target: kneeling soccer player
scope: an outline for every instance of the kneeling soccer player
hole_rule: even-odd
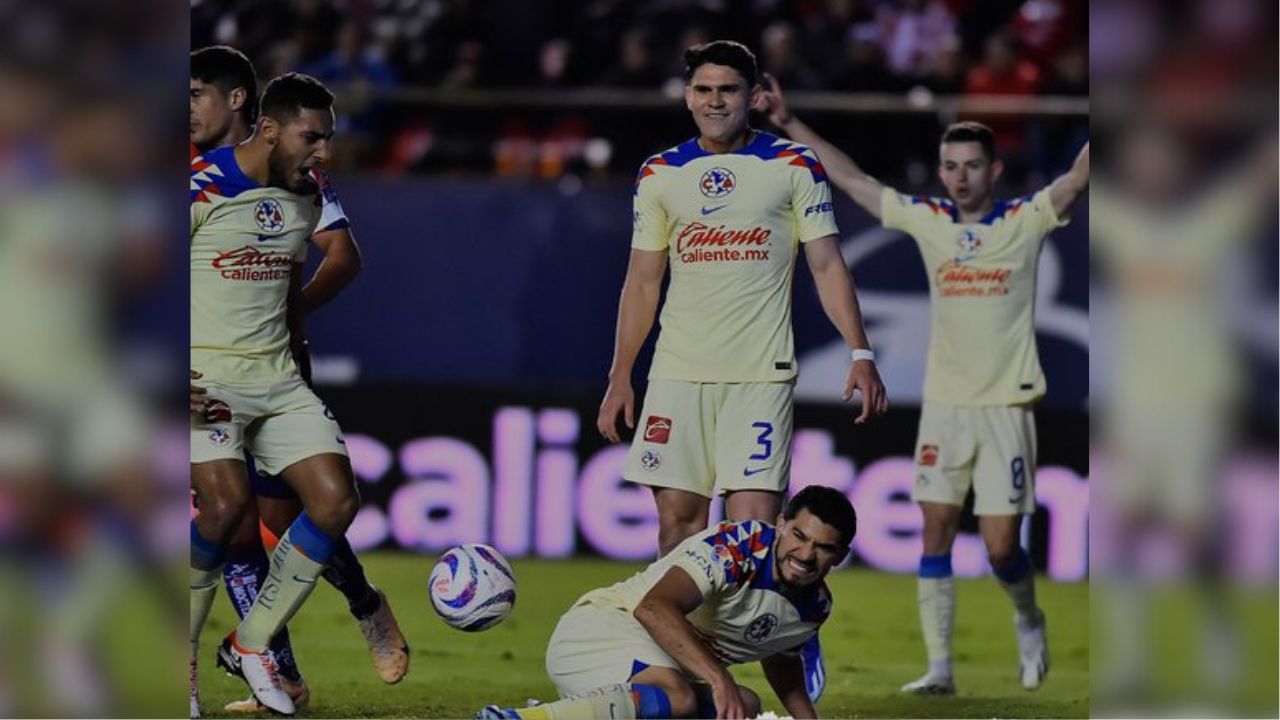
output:
[[[805,688],[800,650],[830,615],[833,603],[823,578],[846,557],[856,530],[856,513],[847,498],[837,490],[812,485],[791,498],[776,527],[760,521],[724,522],[681,543],[671,552],[628,580],[584,594],[561,619],[550,640],[546,656],[547,671],[562,700],[519,710],[488,706],[476,717],[533,720],[573,720],[604,717],[633,718],[752,717],[760,713],[760,699],[750,689],[737,685],[725,666],[760,660],[767,679],[788,713],[796,718],[817,716]]]

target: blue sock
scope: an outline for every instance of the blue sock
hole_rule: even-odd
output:
[[[947,578],[953,575],[951,559],[951,553],[936,555],[922,555],[919,562],[918,577],[923,578]]]
[[[190,522],[190,566],[199,570],[213,570],[223,563],[226,547],[205,538],[198,531],[196,522],[193,518]]]
[[[1016,583],[1026,576],[1030,569],[1029,559],[1024,549],[1018,548],[1014,561],[1005,567],[997,567],[993,566],[993,572],[1001,581],[1007,584],[1011,584]]]
[[[231,545],[226,555],[226,563],[223,568],[223,576],[228,597],[241,620],[248,614],[268,574],[269,560],[262,545],[258,542]],[[269,646],[273,652],[282,675],[296,683],[301,677],[293,653],[287,628],[283,628],[272,639]]]
[[[331,538],[312,522],[304,510],[292,523],[286,533],[293,544],[304,555],[315,563],[322,565],[327,564],[332,557],[335,545],[335,540]]]
[[[673,717],[670,700],[665,691],[657,686],[644,684],[632,684],[631,688],[633,697],[636,703],[636,718],[646,719],[667,718]],[[715,717],[714,708],[710,717]]]

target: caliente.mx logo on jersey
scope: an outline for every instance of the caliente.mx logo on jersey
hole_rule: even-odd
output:
[[[698,185],[703,195],[709,198],[721,198],[731,193],[736,186],[736,178],[733,172],[723,167],[713,167],[702,174]]]
[[[266,233],[278,233],[285,227],[283,208],[278,200],[269,197],[259,200],[254,209],[254,218],[258,227]]]

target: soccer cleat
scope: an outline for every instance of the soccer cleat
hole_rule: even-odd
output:
[[[826,679],[825,672],[825,665],[818,636],[814,634],[802,648],[801,657],[804,669],[804,675],[806,690],[812,703],[817,703],[824,691]]]
[[[494,704],[487,706],[479,711],[473,716],[474,720],[521,720],[521,716],[515,708],[503,708],[498,705]]]
[[[901,687],[900,692],[914,694],[922,696],[949,696],[955,694],[955,686],[952,677],[940,677],[927,674],[918,680],[908,683]]]
[[[388,599],[382,591],[377,591],[381,601],[377,610],[372,615],[357,621],[369,647],[371,659],[382,681],[389,684],[397,683],[404,678],[408,671],[410,658],[409,647],[401,631],[389,605]]]
[[[190,700],[190,713],[189,717],[193,719],[201,717],[200,706],[198,696],[198,666],[196,658],[190,659],[190,686],[189,690]]]
[[[303,711],[309,704],[309,688],[305,681],[301,679],[295,682],[282,674],[280,678],[282,687],[292,700],[296,711]],[[225,712],[241,714],[266,712],[269,710],[252,695],[244,700],[234,701],[224,706]]]
[[[273,654],[268,650],[253,652],[240,648],[235,640],[235,630],[223,642],[217,652],[217,665],[222,668],[230,675],[241,678],[249,688],[252,694],[264,707],[275,712],[286,715],[293,715],[296,711],[293,701],[282,686],[277,666]]]
[[[1019,651],[1021,685],[1028,690],[1033,690],[1039,687],[1049,672],[1049,656],[1046,633],[1046,620],[1043,611],[1038,611],[1035,617],[1025,621],[1015,616],[1015,627]]]

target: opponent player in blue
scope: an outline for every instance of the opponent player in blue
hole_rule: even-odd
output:
[[[247,140],[256,121],[258,107],[256,74],[250,60],[239,51],[224,45],[195,50],[191,56],[191,102],[190,123],[192,156]],[[229,599],[241,618],[247,613],[267,575],[267,554],[302,510],[296,494],[280,479],[253,472],[250,476],[255,498],[229,546],[223,575]],[[408,672],[409,650],[384,594],[371,585],[348,542],[342,538],[322,576],[343,594],[370,648],[371,658],[383,682],[396,683]],[[350,225],[327,174],[320,168],[312,168],[312,175],[322,194],[321,216],[310,242],[325,255],[312,278],[302,287],[301,298],[304,314],[310,314],[337,296],[359,273],[363,262]],[[282,682],[300,710],[308,704],[310,691],[294,660],[287,628],[273,639],[272,648],[280,667]],[[310,383],[310,359],[305,337],[292,338],[295,357],[304,380]],[[262,709],[253,697],[228,704],[226,710],[234,712],[254,712]],[[191,684],[193,709],[196,705],[194,668]]]
[[[707,526],[712,495],[724,494],[726,517],[735,521],[775,519],[789,484],[794,385],[797,372],[791,316],[791,290],[796,256],[802,247],[824,310],[852,353],[843,399],[862,394],[860,423],[886,411],[888,403],[865,332],[852,278],[840,254],[827,174],[810,148],[749,127],[748,111],[761,91],[754,54],[739,42],[717,41],[685,50],[686,102],[700,136],[648,159],[641,168],[636,184],[631,256],[619,308],[615,353],[596,427],[604,437],[618,443],[617,417],[635,428],[631,375],[637,354],[654,322],[664,272],[672,272],[641,417],[623,473],[628,481],[652,487],[659,516],[659,551],[662,555]],[[813,700],[821,696],[824,674],[816,638],[806,651],[806,677]]]

